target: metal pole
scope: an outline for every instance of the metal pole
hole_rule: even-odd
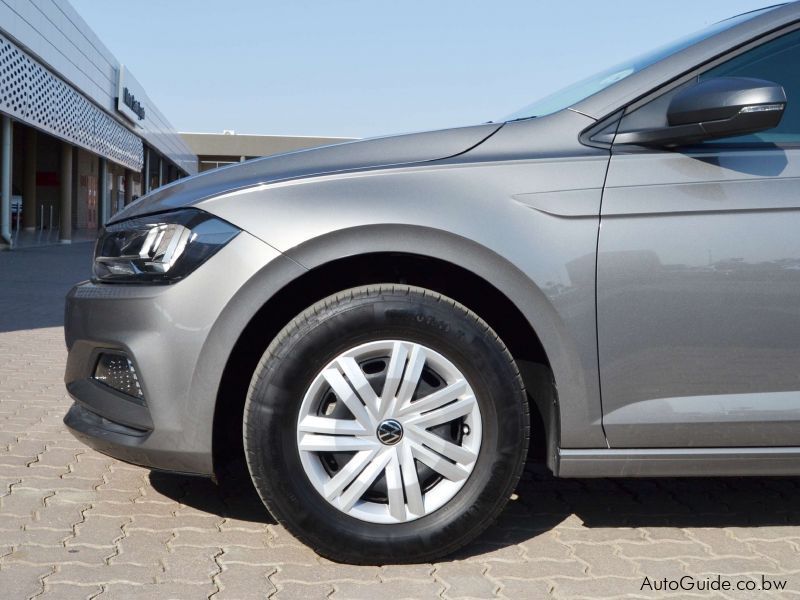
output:
[[[109,218],[108,201],[108,171],[106,159],[100,157],[99,162],[99,217],[100,223],[103,227]]]
[[[129,169],[125,169],[125,180],[124,203],[126,206],[132,202],[133,196],[133,171]]]
[[[67,244],[71,243],[72,233],[72,180],[73,150],[72,145],[64,142],[61,148],[61,200],[59,214],[59,238],[61,243]]]
[[[44,204],[40,204],[40,216],[39,231],[42,231],[44,228]]]
[[[17,217],[14,226],[12,230],[12,247],[17,246],[18,244],[20,228],[21,228],[22,211],[22,207],[19,205],[17,212]]]
[[[143,189],[143,194],[149,193],[151,184],[150,179],[150,152],[149,148],[145,147],[144,152],[144,166]]]
[[[23,185],[23,212],[22,217],[24,230],[36,230],[36,191],[37,161],[37,132],[34,128],[26,127]]]
[[[12,166],[12,151],[13,147],[12,140],[12,122],[10,117],[2,115],[2,133],[0,133],[0,143],[2,155],[0,159],[0,247],[6,246],[11,247],[13,243],[10,230],[11,218],[11,188]]]

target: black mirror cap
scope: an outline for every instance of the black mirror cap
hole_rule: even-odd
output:
[[[614,144],[628,144],[655,147],[674,147],[692,145],[704,141],[765,131],[779,125],[787,102],[783,86],[761,79],[729,77],[706,80],[679,92],[672,98],[667,111],[668,126],[630,131],[618,132],[614,138]]]
[[[740,77],[721,77],[702,81],[680,92],[671,100],[667,112],[667,119],[670,126],[676,126],[731,119],[743,111],[757,113],[777,113],[778,122],[787,100],[783,87],[778,84],[761,79]]]

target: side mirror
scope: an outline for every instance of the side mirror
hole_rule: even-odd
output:
[[[679,92],[672,99],[667,110],[668,126],[617,133],[613,143],[663,147],[686,145],[711,139],[752,133],[776,127],[780,122],[787,100],[783,87],[770,81],[739,77],[723,77],[706,80]]]

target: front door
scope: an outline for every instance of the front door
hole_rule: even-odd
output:
[[[602,203],[597,273],[598,345],[604,428],[611,448],[800,446],[800,144],[800,33],[793,32],[759,46],[699,76],[750,76],[782,83],[789,99],[781,126],[768,132],[705,144],[690,149],[639,151],[618,147],[613,150]]]

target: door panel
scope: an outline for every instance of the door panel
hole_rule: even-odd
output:
[[[612,155],[603,201],[597,277],[598,340],[604,427],[611,447],[643,447],[800,446],[800,150],[784,150],[773,147],[753,150],[716,149],[687,153],[667,151]]]

